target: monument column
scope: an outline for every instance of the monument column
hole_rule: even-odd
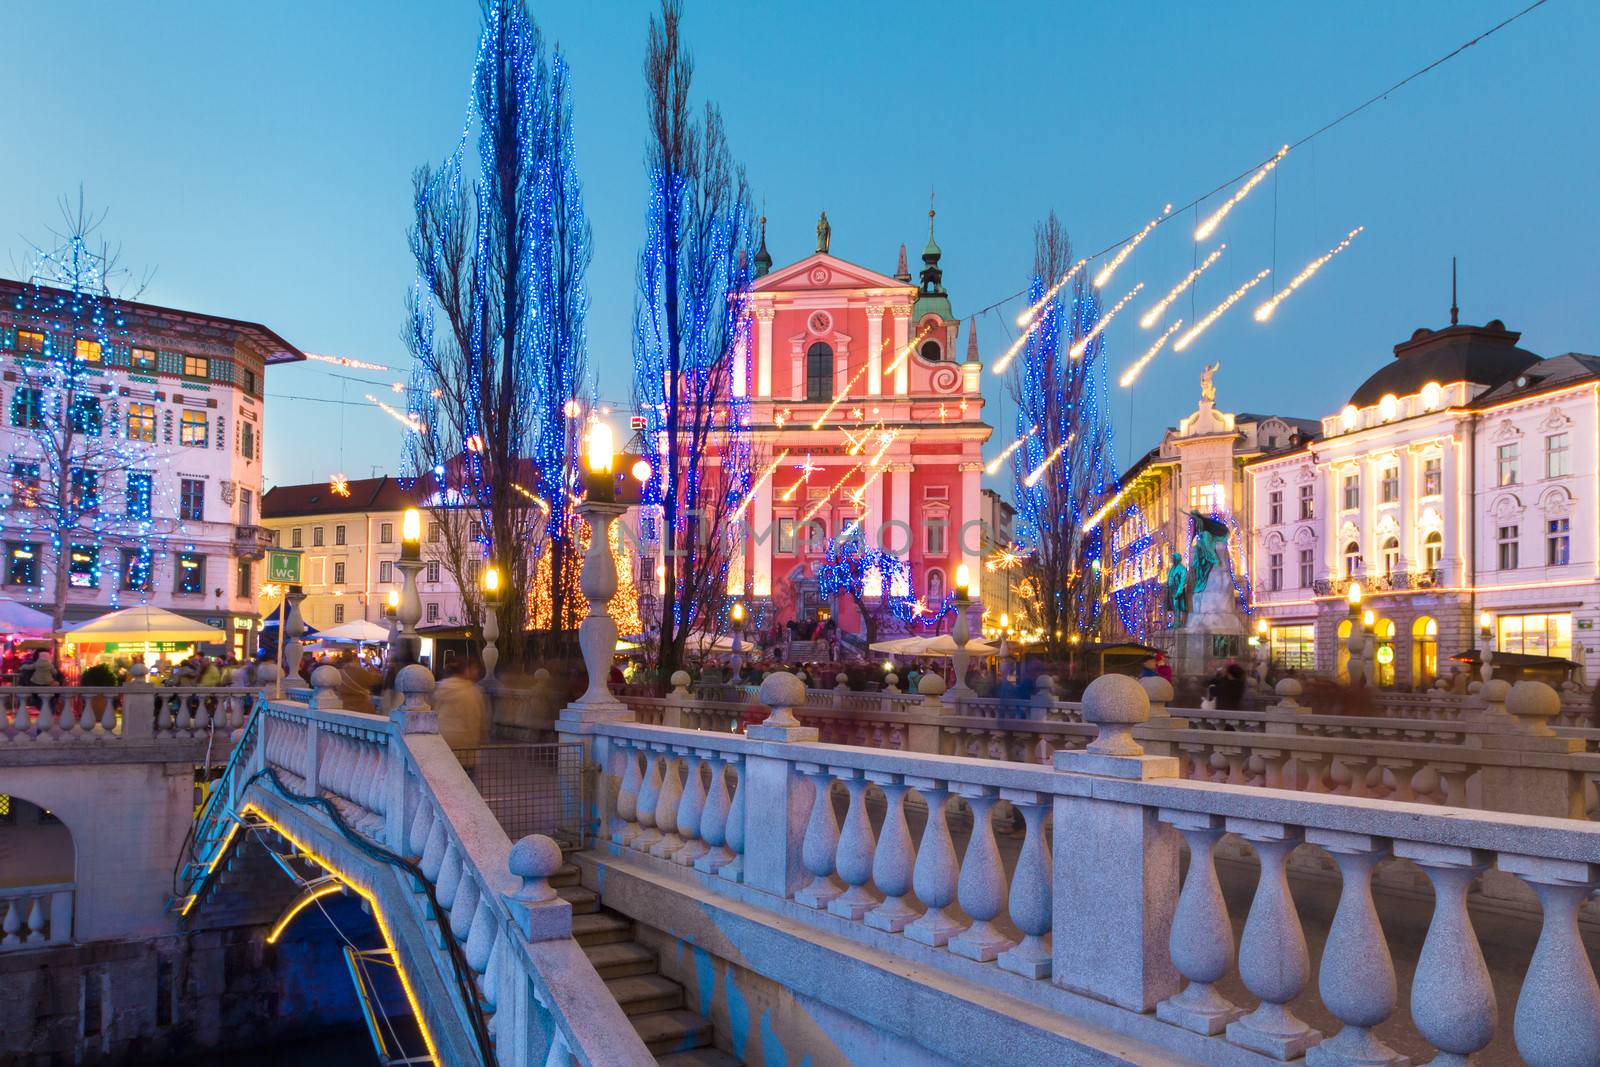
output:
[[[772,307],[758,307],[753,310],[757,324],[757,397],[765,399],[772,397],[772,336],[775,311]]]
[[[882,320],[885,306],[878,304],[868,304],[866,308],[868,332],[867,338],[868,350],[867,395],[872,396],[882,395]]]
[[[912,311],[911,305],[895,305],[891,309],[894,318],[893,333],[893,342],[894,346],[890,365],[894,367],[894,395],[898,397],[906,397],[909,391],[909,354],[906,350],[909,340],[909,327]]]

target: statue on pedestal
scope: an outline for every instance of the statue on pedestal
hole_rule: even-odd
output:
[[[816,235],[817,239],[816,252],[821,253],[828,253],[831,239],[831,226],[827,219],[826,212],[822,210],[816,229]]]
[[[1191,549],[1191,568],[1195,575],[1194,592],[1202,592],[1207,589],[1209,576],[1218,564],[1217,543],[1226,540],[1229,532],[1225,523],[1191,510],[1190,515],[1196,526],[1196,532]]]
[[[1165,608],[1173,614],[1173,626],[1177,625],[1180,617],[1188,614],[1190,610],[1190,595],[1188,587],[1188,571],[1183,562],[1182,553],[1174,551],[1171,555],[1171,565],[1167,573],[1165,584]]]

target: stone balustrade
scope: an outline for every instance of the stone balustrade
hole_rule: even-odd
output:
[[[71,883],[0,887],[0,952],[31,949],[46,945],[71,942],[75,885]]]
[[[433,966],[471,986],[457,991],[462,1003],[422,1006],[445,1062],[477,1062],[466,1021],[478,1013],[499,1063],[650,1063],[641,1041],[571,935],[572,908],[548,883],[563,863],[560,848],[549,838],[534,834],[513,844],[442,739],[428,701],[434,682],[426,667],[407,667],[396,681],[403,702],[388,717],[339,707],[339,671],[324,664],[312,673],[310,703],[263,699],[241,732],[228,769],[197,825],[195,859],[187,869],[191,897],[184,911],[214,888],[210,876],[233,837],[232,827],[256,813],[269,813],[287,832],[339,841],[347,831],[368,844],[324,845],[327,866],[376,901],[386,930],[406,925],[444,932],[406,942],[428,944]],[[400,881],[369,874],[373,855],[387,856]]]
[[[1156,753],[1163,731],[1148,725],[1149,701],[1136,681],[1113,675],[1094,682],[1083,705],[1085,744],[1057,749],[1047,765],[820,742],[798,681],[775,674],[761,688],[772,717],[742,734],[615,721],[587,723],[582,734],[603,776],[596,819],[619,860],[679,874],[694,885],[869,946],[1112,1028],[1191,1060],[1227,1064],[1299,1059],[1314,1066],[1407,1063],[1373,1032],[1380,1026],[1437,1049],[1436,1064],[1464,1064],[1496,1036],[1496,992],[1466,903],[1486,871],[1536,894],[1543,910],[1533,956],[1512,982],[1515,1048],[1534,1067],[1600,1063],[1600,992],[1576,918],[1600,884],[1600,827],[1565,819],[1448,810],[1411,802],[1180,778],[1181,757]],[[1412,974],[1406,1019],[1397,1019],[1398,979],[1382,919],[1391,899],[1373,891],[1374,870],[1399,863],[1419,871],[1433,891],[1432,916]],[[1288,890],[1289,860],[1298,851],[1321,854],[1342,876],[1337,909],[1314,972],[1300,904]],[[1231,914],[1218,877],[1218,845],[1246,843],[1257,859],[1255,893],[1240,915]],[[997,845],[994,812],[1003,806],[1020,814],[1022,838],[1009,869]],[[1339,1024],[1323,1032],[1302,1021],[1295,1008],[1308,996]],[[1310,736],[1285,740],[1309,753],[1342,741]],[[908,797],[920,798],[921,833],[913,835]],[[970,826],[957,827],[949,814],[958,801],[970,814]]]
[[[122,687],[0,687],[0,744],[64,744],[99,741],[186,739],[205,736],[214,731],[224,738],[243,724],[259,694],[258,689],[241,687],[155,687],[137,679]]]

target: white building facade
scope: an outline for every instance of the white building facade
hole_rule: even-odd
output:
[[[58,535],[67,548],[66,622],[85,621],[115,608],[149,603],[226,630],[233,649],[243,652],[256,619],[257,564],[267,539],[259,522],[264,446],[266,369],[305,357],[271,330],[258,324],[134,302],[115,301],[118,331],[81,336],[65,312],[57,319],[36,312],[43,297],[72,295],[0,278],[0,445],[8,477],[0,507],[1,595],[50,612],[54,603],[57,561],[52,539]],[[62,403],[41,386],[54,360],[77,360],[72,420],[79,424],[70,478],[53,477],[47,454],[49,407]],[[68,490],[85,501],[78,529],[57,531],[45,502]]]
[[[1340,412],[1324,417],[1321,438],[1291,453],[1261,458],[1246,467],[1255,520],[1251,543],[1256,611],[1266,622],[1272,657],[1277,666],[1347,676],[1352,615],[1347,598],[1351,582],[1361,583],[1364,607],[1373,610],[1379,684],[1421,689],[1452,670],[1451,656],[1475,648],[1570,660],[1590,672],[1600,666],[1600,541],[1597,436],[1600,431],[1600,357],[1571,354],[1545,360],[1516,346],[1520,336],[1496,320],[1481,327],[1455,325],[1436,331],[1421,330],[1395,348],[1395,359],[1369,378]]]

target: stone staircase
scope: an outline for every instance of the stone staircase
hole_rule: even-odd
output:
[[[549,881],[573,907],[573,935],[659,1064],[669,1067],[738,1067],[740,1061],[713,1046],[713,1029],[710,1021],[685,1008],[685,991],[680,984],[660,974],[656,952],[635,940],[633,920],[602,908],[598,894],[580,885],[577,867],[568,863]]]

